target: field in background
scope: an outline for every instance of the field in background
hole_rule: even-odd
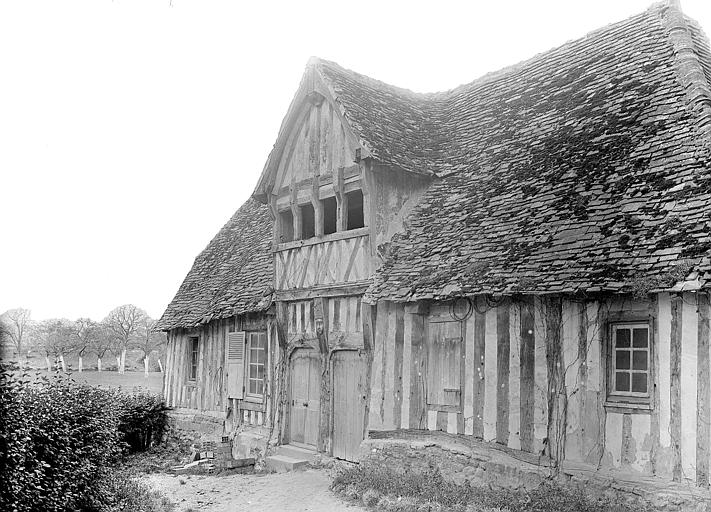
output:
[[[159,372],[149,372],[147,378],[144,372],[131,372],[127,371],[124,375],[116,372],[101,371],[103,372],[89,371],[85,371],[81,373],[73,373],[72,378],[78,382],[85,382],[91,385],[105,387],[119,388],[130,391],[136,388],[156,394],[162,394],[163,373]]]
[[[81,374],[75,371],[70,371],[67,375],[72,379],[78,383],[86,383],[93,386],[121,389],[128,392],[137,391],[147,391],[153,394],[162,394],[163,373],[159,372],[149,372],[147,378],[143,371],[128,371],[124,374],[120,374],[115,371],[103,371],[101,372],[84,370]],[[56,375],[56,372],[49,373],[44,369],[34,367],[16,371],[19,373],[24,373],[33,379],[40,379],[43,377]]]

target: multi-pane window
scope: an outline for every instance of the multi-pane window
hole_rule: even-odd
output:
[[[198,339],[197,337],[192,337],[188,339],[190,340],[189,347],[189,363],[188,374],[189,380],[197,380],[199,350]]]
[[[611,390],[613,395],[645,398],[650,396],[649,390],[650,386],[650,331],[647,324],[614,324],[611,329],[612,353],[612,383]]]
[[[247,384],[247,396],[258,398],[263,396],[264,392],[265,370],[267,362],[267,340],[266,333],[254,333],[248,333],[248,361]]]

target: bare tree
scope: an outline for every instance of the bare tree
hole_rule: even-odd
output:
[[[112,334],[109,328],[103,323],[97,323],[96,328],[96,336],[92,340],[90,344],[90,348],[97,356],[97,371],[102,372],[102,360],[105,356],[106,352],[110,350],[112,341]]]
[[[31,314],[30,310],[19,308],[15,308],[7,311],[0,316],[0,322],[3,326],[4,337],[12,343],[18,355],[18,359],[22,359],[22,352],[25,341],[28,339],[31,325]]]
[[[83,357],[92,348],[94,341],[100,334],[99,324],[89,318],[80,318],[73,322],[73,347],[78,356],[78,370],[81,374],[83,370]]]
[[[73,325],[69,320],[63,319],[49,319],[39,323],[35,331],[39,349],[44,355],[48,371],[52,371],[52,365],[49,357],[53,357],[55,362],[59,362],[63,371],[66,371],[66,364],[63,356],[71,351],[72,345]]]
[[[133,346],[139,349],[143,352],[143,358],[145,373],[147,377],[149,370],[149,361],[150,355],[153,351],[158,350],[161,345],[166,343],[166,338],[164,333],[156,329],[157,321],[147,316],[143,319],[139,332],[139,336],[135,341]]]
[[[107,316],[104,321],[112,333],[117,344],[117,349],[121,352],[118,357],[119,373],[125,373],[125,361],[126,351],[129,345],[137,338],[144,320],[148,316],[145,311],[131,304],[126,304],[113,309]]]

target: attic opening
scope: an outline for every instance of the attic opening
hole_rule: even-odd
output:
[[[278,225],[279,231],[279,239],[280,243],[289,242],[294,240],[293,215],[291,210],[285,210],[280,212],[279,213],[279,221]]]
[[[349,230],[356,229],[364,227],[363,195],[362,191],[361,189],[346,193],[347,217],[346,229]]]
[[[323,231],[324,235],[335,233],[337,230],[337,202],[335,196],[326,198],[322,201],[323,221]]]
[[[301,239],[307,239],[311,238],[315,236],[315,214],[313,206],[310,202],[300,207],[301,225]]]

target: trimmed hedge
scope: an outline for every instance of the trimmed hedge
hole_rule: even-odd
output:
[[[11,512],[42,510],[50,511],[99,510],[100,504],[110,498],[105,495],[107,486],[102,483],[111,479],[111,466],[118,462],[122,454],[147,448],[155,437],[159,440],[166,421],[166,407],[160,398],[149,395],[130,395],[115,391],[75,383],[67,378],[37,379],[26,373],[20,374],[16,367],[0,363],[0,489],[0,510]]]

